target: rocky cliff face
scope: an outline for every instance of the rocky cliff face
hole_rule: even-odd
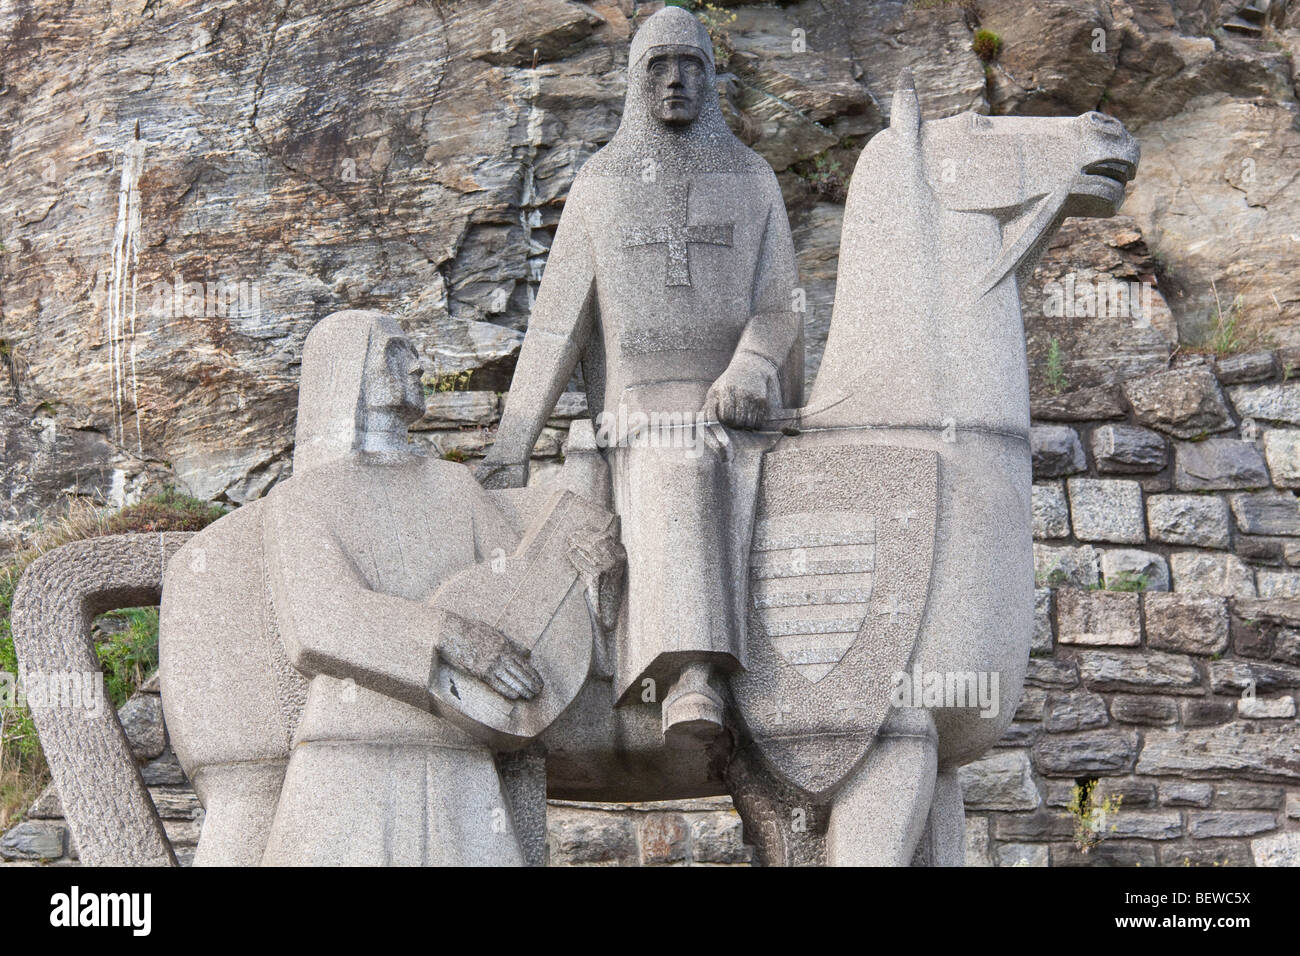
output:
[[[65,492],[122,501],[158,482],[175,481],[200,497],[240,503],[261,494],[289,469],[298,357],[305,333],[328,311],[349,307],[388,309],[412,332],[426,361],[432,406],[420,434],[440,448],[474,454],[488,442],[564,199],[577,168],[614,132],[621,106],[627,39],[653,2],[387,0],[331,5],[271,0],[121,4],[0,0],[3,78],[0,87],[1,356],[4,530],[18,534]],[[1067,227],[1024,295],[1037,403],[1078,405],[1077,396],[1165,366],[1174,350],[1199,341],[1219,315],[1235,320],[1238,337],[1267,332],[1284,357],[1300,355],[1300,151],[1293,53],[1300,49],[1300,5],[1234,5],[1207,0],[1002,0],[998,3],[809,1],[707,9],[726,69],[722,89],[730,121],[779,172],[791,214],[809,306],[809,369],[816,369],[833,299],[843,186],[861,144],[888,121],[889,97],[900,67],[912,67],[928,116],[973,111],[1068,114],[1096,108],[1118,115],[1142,139],[1143,165],[1122,219]],[[1148,312],[1139,317],[1052,310],[1053,290],[1097,279],[1142,283]],[[999,35],[1001,51],[987,64],[971,48],[977,27]]]

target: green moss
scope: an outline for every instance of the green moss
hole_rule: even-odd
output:
[[[1110,591],[1129,592],[1140,592],[1145,591],[1149,583],[1147,576],[1141,573],[1125,571],[1107,578],[1105,588]]]
[[[1048,352],[1045,375],[1046,381],[1054,394],[1060,394],[1068,388],[1068,381],[1065,375],[1063,357],[1059,339],[1054,337],[1050,340]]]

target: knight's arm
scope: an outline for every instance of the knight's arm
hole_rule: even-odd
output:
[[[485,470],[497,466],[518,466],[526,478],[526,463],[546,421],[574,371],[591,328],[595,294],[594,261],[589,239],[579,214],[573,209],[561,217],[506,401],[506,407],[493,444],[484,462]]]
[[[748,429],[761,427],[776,408],[802,403],[802,314],[796,310],[797,274],[793,245],[783,203],[774,175],[767,184],[768,210],[755,269],[749,316],[727,368],[710,388],[701,413],[728,426]]]
[[[762,358],[780,370],[802,333],[802,313],[795,311],[795,294],[798,284],[796,258],[788,220],[782,198],[773,175],[768,190],[771,196],[755,277],[750,317],[736,349],[737,356],[748,354]]]

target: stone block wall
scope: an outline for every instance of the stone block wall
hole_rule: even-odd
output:
[[[1015,721],[996,750],[961,771],[968,812],[968,859],[988,865],[1300,865],[1300,738],[1295,697],[1300,684],[1300,507],[1293,489],[1300,486],[1300,385],[1273,353],[1267,351],[1221,358],[1186,356],[1167,369],[1094,390],[1069,402],[1038,402],[1033,430],[1036,626],[1026,688]],[[1100,822],[1102,841],[1084,855],[1074,841],[1075,816],[1068,810],[1081,784],[1098,808],[1118,795],[1120,808]]]

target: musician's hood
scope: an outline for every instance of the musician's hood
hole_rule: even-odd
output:
[[[332,314],[319,322],[308,335],[303,348],[295,440],[294,473],[299,475],[350,455],[357,447],[365,425],[366,414],[364,392],[367,357],[372,343],[386,343],[390,338],[403,336],[402,328],[390,317],[378,311],[348,310]]]

